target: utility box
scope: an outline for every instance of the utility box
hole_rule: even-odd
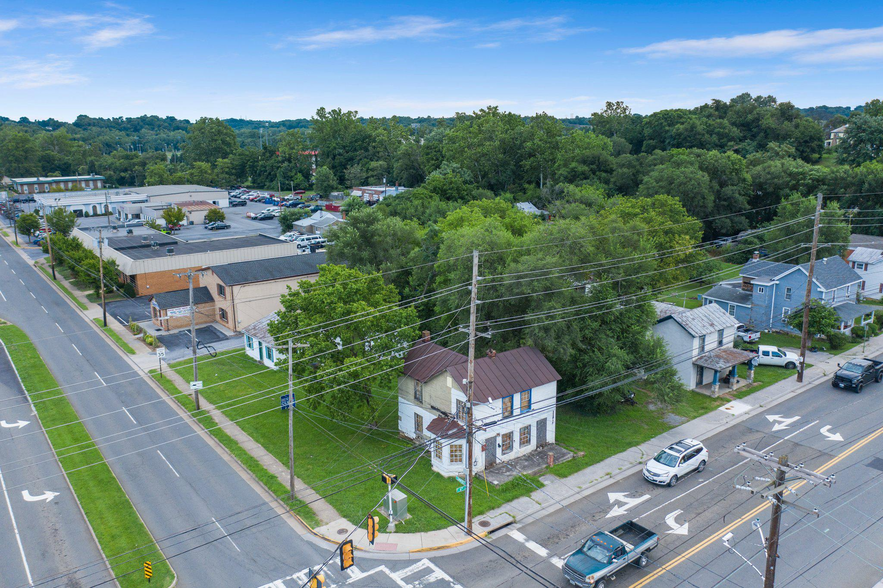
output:
[[[407,507],[407,496],[399,490],[395,489],[389,493],[389,503],[391,506],[391,510],[389,518],[396,521],[401,521],[408,518]]]

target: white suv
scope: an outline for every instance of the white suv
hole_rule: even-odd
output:
[[[706,467],[709,455],[707,450],[701,442],[693,439],[684,439],[671,445],[660,452],[646,464],[643,470],[643,477],[652,483],[660,485],[675,486],[680,478],[693,471],[702,472]]]

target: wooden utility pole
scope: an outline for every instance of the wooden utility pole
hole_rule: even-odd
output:
[[[293,350],[292,339],[288,338],[288,412],[289,446],[289,479],[290,500],[294,501],[295,495],[294,458],[293,421],[294,405],[293,382]]]
[[[53,253],[51,240],[51,236],[45,210],[45,203],[42,207],[42,218],[45,231],[45,236],[47,241],[50,258],[50,262],[52,271],[52,276],[53,280],[57,280],[55,268],[54,256]]]
[[[99,287],[100,291],[103,319],[103,326],[107,328],[107,319],[104,282],[103,257],[103,236],[102,229],[99,229],[99,269],[100,285]]]
[[[779,539],[783,497],[785,487],[784,486],[786,472],[781,466],[787,465],[788,459],[786,455],[779,457],[779,467],[776,472],[775,487],[779,490],[771,496],[772,508],[772,512],[769,532],[767,544],[767,558],[764,577],[764,588],[774,588],[775,582],[775,574]]]
[[[193,279],[195,275],[203,275],[204,272],[195,272],[189,270],[185,273],[180,273],[172,274],[178,277],[187,277],[188,282],[190,309],[190,321],[192,361],[193,373],[193,379],[191,383],[193,390],[193,398],[196,410],[200,410],[199,392],[195,382],[198,382],[197,343],[195,332],[195,309],[193,283]]]
[[[468,534],[472,532],[473,458],[474,433],[473,414],[473,400],[475,352],[478,270],[479,254],[478,250],[473,250],[473,260],[470,303],[470,318],[468,348],[467,381],[467,409],[466,419],[467,423],[466,446],[467,469],[466,486],[466,509],[465,522]]]
[[[806,360],[805,362],[809,332],[808,334],[809,326],[810,304],[812,297],[812,284],[820,231],[820,217],[822,206],[823,196],[820,192],[817,196],[817,202],[814,223],[813,235],[804,301],[802,330],[801,335],[801,343],[798,370],[796,381],[799,383],[803,382]]]

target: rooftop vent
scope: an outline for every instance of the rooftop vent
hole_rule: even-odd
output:
[[[159,244],[158,243],[157,241],[152,241],[151,244],[151,248],[155,250],[157,249]]]
[[[169,247],[166,249],[166,253],[169,257],[170,256],[174,255],[175,252],[174,247]]]
[[[150,242],[150,236],[148,235],[142,235],[141,240],[142,243],[146,243],[145,244]]]

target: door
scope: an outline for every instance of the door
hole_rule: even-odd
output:
[[[496,436],[487,438],[484,442],[485,448],[485,469],[489,468],[496,464],[497,460],[496,449]]]
[[[547,419],[544,418],[537,421],[537,431],[536,435],[537,439],[537,446],[538,448],[547,444]]]
[[[258,341],[258,347],[259,361],[263,361],[264,359],[264,352],[263,343],[260,341]]]
[[[697,387],[703,385],[704,381],[704,367],[702,366],[697,366],[696,375],[696,385]]]

